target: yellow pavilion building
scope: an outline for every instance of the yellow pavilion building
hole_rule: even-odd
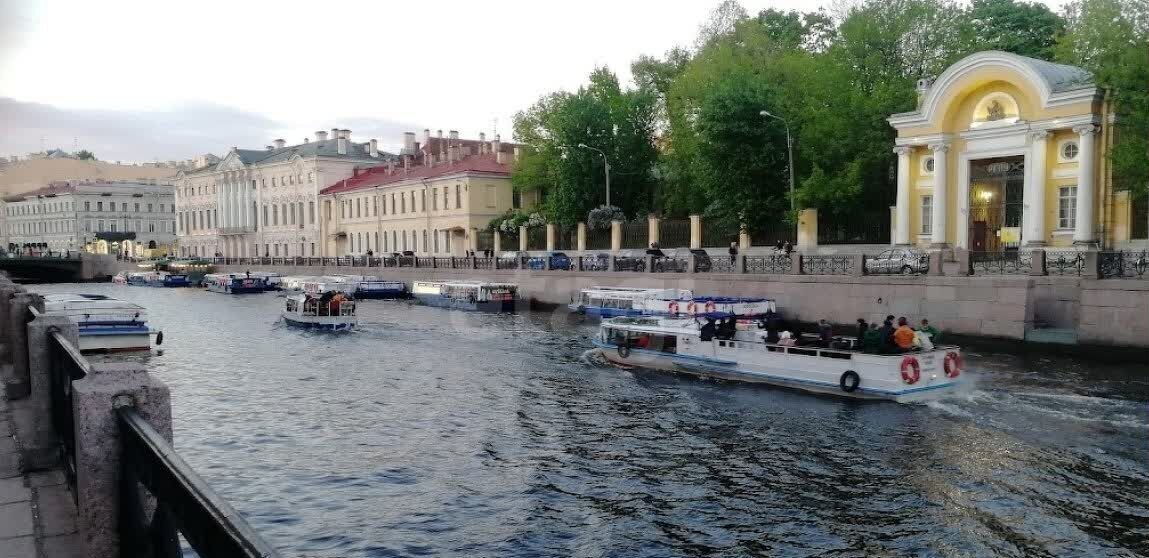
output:
[[[993,251],[1027,247],[1109,247],[1126,245],[1133,237],[1143,235],[1144,206],[1132,204],[1127,193],[1115,190],[1106,154],[1114,139],[1111,102],[1085,69],[989,50],[971,55],[950,66],[937,79],[920,81],[918,110],[890,116],[889,123],[898,131],[895,150],[898,156],[896,208],[894,212],[894,244],[936,248],[958,248],[976,251]]]

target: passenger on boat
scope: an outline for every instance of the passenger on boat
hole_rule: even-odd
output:
[[[737,330],[735,318],[726,318],[719,322],[717,335],[721,339],[733,339]]]
[[[861,344],[869,328],[868,324],[864,318],[859,318],[857,321],[857,333],[856,337],[859,344]]]
[[[337,292],[331,297],[329,305],[330,315],[339,315],[339,311],[341,303],[346,299],[345,295],[341,292]]]
[[[894,341],[899,351],[904,352],[913,350],[914,346],[915,333],[908,325],[908,320],[904,317],[898,318],[898,327],[893,335]]]
[[[936,328],[930,325],[928,319],[922,319],[921,324],[917,331],[922,333],[928,335],[930,340],[935,344],[939,341],[940,335],[940,331]]]
[[[869,329],[865,332],[861,340],[863,352],[876,354],[881,352],[883,344],[883,338],[881,330],[880,331],[876,322],[869,325]]]
[[[778,344],[784,346],[796,346],[796,340],[790,331],[782,331],[780,334]]]
[[[893,317],[889,316],[884,322],[880,330],[881,342],[879,352],[884,353],[892,353],[896,352],[896,345],[894,341],[894,336],[895,328],[893,324]]]
[[[776,252],[780,252],[784,250],[784,245],[783,241],[780,239],[776,241],[775,248],[774,248]]]
[[[825,348],[829,348],[832,340],[832,328],[828,322],[824,319],[820,319],[818,326],[818,346]]]
[[[707,341],[711,341],[715,336],[717,329],[714,318],[707,318],[706,323],[700,327],[700,340],[705,342]]]

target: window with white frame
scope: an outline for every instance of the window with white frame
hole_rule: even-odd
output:
[[[933,156],[927,156],[923,157],[921,166],[922,174],[927,175],[931,175],[934,171],[935,162]]]
[[[921,197],[921,234],[926,235],[932,234],[932,219],[933,195],[925,195]]]
[[[1069,162],[1076,161],[1080,151],[1078,143],[1074,140],[1068,140],[1061,143],[1058,152],[1060,161],[1065,162]]]
[[[1058,229],[1071,229],[1075,228],[1077,186],[1063,186],[1059,188],[1058,209]]]

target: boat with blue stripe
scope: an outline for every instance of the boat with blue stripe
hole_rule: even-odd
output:
[[[647,313],[641,306],[642,301],[656,298],[686,300],[692,298],[692,294],[690,290],[674,289],[615,287],[596,286],[591,288],[581,290],[575,299],[567,306],[571,311],[591,317],[609,318],[623,316],[639,316]]]
[[[253,274],[238,273],[230,274],[208,274],[204,276],[203,283],[207,290],[227,294],[249,294],[262,293],[268,290],[267,279]]]
[[[512,312],[516,311],[517,295],[517,285],[508,283],[469,282],[465,281],[417,281],[413,284],[412,295],[422,303],[431,306],[473,311],[492,312]]]
[[[145,307],[103,295],[93,294],[49,294],[44,296],[44,315],[65,316],[77,323],[80,352],[109,352],[146,350],[163,343],[163,332],[149,327]]]
[[[799,344],[793,337],[784,336],[781,342],[767,342],[767,331],[740,328],[735,325],[735,315],[728,313],[712,313],[690,318],[622,317],[605,320],[593,344],[607,361],[623,366],[649,368],[706,377],[765,384],[851,398],[912,402],[950,391],[959,385],[962,371],[961,350],[955,346],[929,346],[913,351],[894,354],[874,354],[862,352],[854,338],[838,337],[828,346],[815,343]]]
[[[356,304],[352,298],[341,292],[327,292],[317,296],[310,294],[296,294],[285,297],[285,305],[282,317],[287,325],[297,327],[326,331],[347,331],[352,329],[357,325]]]
[[[187,275],[183,274],[176,274],[165,272],[148,273],[145,277],[145,285],[152,287],[175,288],[191,287],[192,283]]]

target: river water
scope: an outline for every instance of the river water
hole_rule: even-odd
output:
[[[97,292],[144,304],[166,337],[161,354],[143,357],[172,390],[176,449],[285,556],[331,557],[434,556],[1149,556],[1149,365],[1107,365],[1059,357],[1025,356],[967,350],[967,385],[960,393],[926,404],[860,403],[773,389],[597,365],[585,356],[596,327],[556,312],[509,315],[473,314],[395,302],[362,302],[359,330],[341,335],[302,332],[279,324],[280,299],[273,294],[232,296],[187,289],[156,289],[107,285],[43,285],[40,292]]]

